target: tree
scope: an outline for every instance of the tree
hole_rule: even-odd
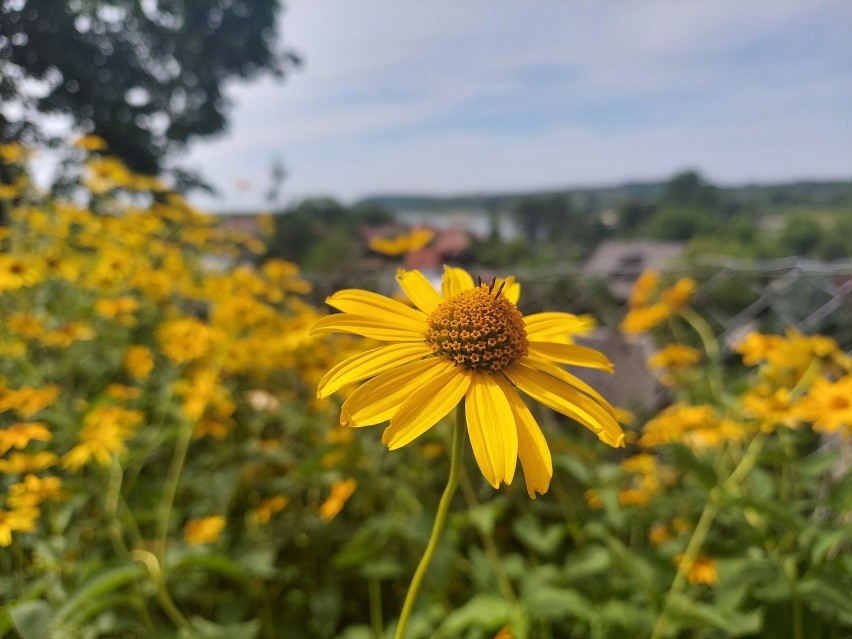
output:
[[[280,0],[184,0],[176,2],[125,0],[0,0],[0,104],[16,108],[0,108],[0,140],[8,141],[38,136],[37,113],[70,115],[76,127],[105,139],[110,151],[138,173],[155,174],[162,172],[164,157],[196,137],[211,136],[224,130],[230,105],[222,86],[232,78],[250,79],[267,72],[279,77],[299,60],[293,53],[277,50],[276,18],[281,8]]]

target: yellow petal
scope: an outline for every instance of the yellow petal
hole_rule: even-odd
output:
[[[528,339],[542,341],[559,341],[564,343],[572,335],[580,335],[587,334],[594,326],[594,319],[589,316],[578,316],[573,314],[558,312],[544,312],[524,316]],[[562,338],[557,340],[556,336]]]
[[[340,420],[341,425],[356,427],[378,424],[388,420],[414,391],[452,366],[451,363],[441,358],[433,357],[411,363],[384,373],[366,382],[352,393],[342,406]]]
[[[531,357],[524,359],[524,363],[558,379],[591,396],[595,399],[609,412],[615,417],[615,410],[599,392],[582,380],[561,368],[547,361]]]
[[[319,318],[311,329],[311,335],[334,332],[352,333],[380,341],[413,342],[423,342],[424,325],[417,330],[406,324],[400,323],[393,317],[380,317],[360,315],[354,315],[347,313],[340,313]]]
[[[502,287],[501,295],[517,306],[520,295],[521,288],[520,284],[516,281],[514,276],[510,276],[504,279],[497,279],[495,283],[495,290],[499,290]]]
[[[504,369],[503,372],[512,383],[536,400],[554,410],[574,419],[594,432],[604,442],[615,447],[624,447],[624,435],[620,427],[611,414],[593,399],[583,394],[564,382],[536,369],[521,363],[517,363]]]
[[[530,356],[554,361],[564,364],[584,367],[613,372],[613,366],[609,359],[597,350],[591,348],[570,344],[529,340],[528,352]]]
[[[399,268],[396,277],[397,281],[412,303],[424,313],[431,314],[442,301],[441,297],[424,275],[420,271],[416,270],[407,271]]]
[[[431,350],[423,343],[403,343],[379,347],[351,357],[336,365],[323,377],[318,386],[317,397],[322,398],[327,397],[338,390],[343,386],[376,376],[382,373],[423,358],[431,354]]]
[[[450,412],[464,396],[470,383],[470,376],[466,368],[453,366],[449,361],[442,360],[442,372],[437,376],[424,381],[416,387],[411,385],[410,395],[391,418],[391,423],[383,434],[382,440],[392,451],[409,443],[433,426]]]
[[[426,316],[421,312],[398,301],[376,293],[355,289],[344,289],[333,294],[326,299],[326,303],[339,310],[350,314],[370,316],[380,312],[383,316],[389,314],[399,318],[400,322],[417,327],[422,331],[425,330],[425,324]]]
[[[510,405],[504,393],[489,373],[475,371],[470,374],[471,384],[466,395],[465,407],[468,432],[475,458],[485,478],[494,488],[498,488],[501,482],[510,484],[514,476],[518,453],[518,435]]]
[[[472,289],[475,285],[471,276],[464,269],[451,267],[445,265],[442,281],[442,293],[444,299],[449,299],[466,290]]]
[[[495,380],[503,391],[508,401],[512,411],[517,429],[518,443],[518,453],[521,463],[528,494],[531,498],[535,499],[536,493],[543,494],[547,492],[553,471],[551,454],[544,436],[534,417],[525,403],[508,380],[501,375],[496,375]]]

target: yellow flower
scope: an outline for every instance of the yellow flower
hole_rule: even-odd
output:
[[[39,262],[29,257],[21,257],[9,254],[0,254],[0,292],[17,290],[21,288],[33,286],[43,280],[43,271]]]
[[[82,322],[71,322],[58,329],[44,333],[39,340],[43,345],[50,347],[66,348],[76,341],[87,341],[91,340],[95,337],[95,333],[90,326]]]
[[[117,383],[112,383],[107,386],[106,393],[110,398],[120,401],[125,401],[137,399],[142,395],[142,389],[137,387],[132,387]]]
[[[147,346],[141,345],[133,345],[127,348],[124,358],[123,365],[132,378],[139,380],[143,380],[147,378],[154,366],[154,361],[152,352]]]
[[[42,478],[28,473],[22,482],[12,485],[9,490],[8,504],[15,508],[28,508],[37,506],[45,501],[60,501],[68,497],[68,492],[63,489],[61,479],[53,476]]]
[[[32,339],[43,335],[45,330],[43,322],[34,315],[27,313],[16,313],[9,316],[7,322],[7,326],[10,331],[14,332],[27,339]]]
[[[639,443],[642,447],[651,447],[674,443],[682,443],[697,451],[718,447],[724,440],[741,441],[744,435],[744,430],[740,425],[730,420],[720,418],[711,406],[707,405],[692,406],[683,404],[675,404],[662,411],[645,424]]]
[[[189,520],[185,525],[184,530],[184,537],[186,542],[190,545],[199,545],[212,543],[218,540],[226,525],[225,517],[218,515],[202,518]]]
[[[815,380],[805,396],[795,404],[794,413],[803,420],[812,422],[813,430],[817,432],[834,433],[840,431],[846,436],[852,435],[852,375],[846,375],[833,383],[821,377]]]
[[[647,366],[652,369],[679,369],[696,364],[701,359],[701,355],[699,351],[691,347],[677,344],[672,344],[658,351],[648,358],[647,362]]]
[[[15,164],[20,162],[26,155],[26,150],[22,144],[16,142],[14,143],[8,143],[0,144],[0,160],[8,164]]]
[[[278,495],[271,498],[265,499],[258,505],[254,512],[254,516],[257,523],[261,525],[267,524],[270,520],[272,515],[284,509],[288,501],[286,497],[282,495]]]
[[[188,317],[168,321],[161,325],[157,332],[157,338],[165,355],[175,363],[184,363],[202,357],[207,354],[220,336],[220,332],[212,328],[195,317]]]
[[[409,232],[398,235],[394,237],[374,237],[369,239],[368,244],[369,248],[374,251],[389,256],[397,256],[417,251],[421,249],[431,242],[435,234],[433,230],[423,227],[418,227]]]
[[[757,419],[760,423],[760,427],[763,432],[773,432],[778,424],[790,427],[795,425],[798,419],[792,410],[789,389],[782,387],[768,393],[763,387],[756,387],[748,391],[739,398],[743,407],[743,411],[747,416]]]
[[[22,418],[27,419],[55,402],[59,394],[60,390],[58,386],[53,385],[38,389],[27,386],[16,389],[6,389],[0,388],[0,411],[13,410]]]
[[[662,302],[665,304],[674,312],[678,311],[689,303],[694,293],[696,286],[696,282],[688,278],[681,278],[673,286],[661,292],[660,297]]]
[[[664,524],[654,523],[649,531],[648,536],[649,539],[653,545],[658,546],[672,539],[672,535],[670,529]]]
[[[347,332],[390,343],[349,358],[331,369],[319,384],[318,397],[326,397],[348,384],[367,380],[346,399],[341,410],[340,423],[356,427],[379,424],[391,420],[381,439],[392,450],[410,443],[442,419],[464,399],[468,434],[476,460],[487,481],[495,487],[512,481],[519,456],[530,496],[547,491],[552,473],[551,455],[543,434],[517,390],[590,428],[601,440],[612,446],[624,446],[624,436],[608,403],[595,390],[556,364],[575,365],[611,371],[613,367],[606,357],[592,349],[548,339],[556,331],[569,332],[576,318],[568,313],[540,313],[524,317],[516,307],[520,287],[513,280],[476,285],[469,274],[461,269],[445,267],[440,294],[419,271],[398,271],[397,280],[415,308],[377,294],[360,290],[340,290],[325,301],[343,313],[324,317],[315,323],[312,333]]]
[[[51,434],[44,422],[19,423],[15,423],[8,427],[0,429],[0,455],[4,454],[11,448],[23,449],[28,445],[31,440],[48,441],[51,439]]]
[[[63,465],[74,473],[93,459],[103,465],[107,465],[113,454],[120,454],[126,451],[125,441],[134,434],[136,428],[143,420],[143,413],[114,406],[100,406],[88,413],[84,419],[79,443],[63,457]]]
[[[342,480],[338,480],[333,483],[330,495],[320,507],[318,513],[321,519],[325,521],[330,521],[338,515],[347,501],[355,491],[357,487],[357,482],[353,479],[349,478]]]
[[[124,326],[132,327],[135,323],[135,319],[132,314],[139,308],[139,302],[133,297],[126,296],[112,299],[104,299],[98,300],[95,304],[95,311],[104,318],[112,320],[117,319]]]
[[[74,146],[89,151],[103,151],[108,147],[104,139],[98,136],[89,134],[80,138],[74,142]]]
[[[687,578],[690,583],[694,585],[701,584],[712,585],[717,582],[718,578],[715,560],[709,557],[700,554],[695,560],[682,567],[687,573]],[[679,555],[675,557],[675,564],[680,568],[684,561],[685,555]]]
[[[0,546],[5,547],[10,546],[12,539],[12,532],[17,531],[28,532],[34,530],[36,521],[39,516],[38,510],[33,508],[26,508],[7,511],[0,509]]]
[[[658,271],[652,270],[648,270],[643,272],[633,285],[628,303],[631,308],[646,306],[659,285],[660,279],[660,275]]]
[[[634,334],[646,332],[664,321],[670,316],[670,308],[666,305],[661,303],[657,303],[650,306],[638,307],[630,309],[623,320],[620,326],[621,331],[628,334]]]
[[[0,473],[15,475],[21,475],[40,471],[53,465],[58,459],[54,453],[47,451],[42,451],[34,454],[18,453],[13,453],[6,459],[0,459]]]

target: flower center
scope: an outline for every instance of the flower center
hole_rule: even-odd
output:
[[[427,329],[424,335],[425,340],[435,354],[448,356],[457,364],[474,370],[498,371],[526,356],[528,351],[528,342],[523,317],[514,304],[501,295],[501,290],[494,290],[494,285],[481,284],[475,288],[467,290],[441,303],[427,318]]]

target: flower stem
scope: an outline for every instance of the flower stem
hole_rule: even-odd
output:
[[[423,579],[433,556],[445,524],[450,505],[458,485],[463,454],[465,427],[465,416],[464,403],[460,402],[456,412],[456,422],[453,433],[453,440],[451,456],[451,464],[447,484],[440,500],[433,527],[427,546],[409,585],[394,637],[394,639],[403,639],[406,626]]]

